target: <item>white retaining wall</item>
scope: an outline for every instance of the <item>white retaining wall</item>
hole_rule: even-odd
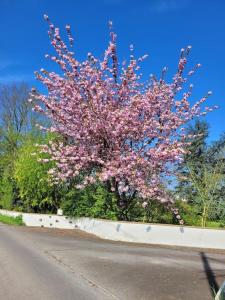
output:
[[[72,219],[64,216],[37,214],[22,213],[3,210],[0,210],[0,214],[15,216],[22,215],[24,223],[28,226],[33,226],[53,228],[70,229],[77,228],[86,232],[94,234],[102,238],[118,241],[125,241],[129,242],[153,244],[166,245],[181,246],[216,249],[225,249],[225,229],[212,229],[191,227],[183,226],[142,223],[128,222],[112,221],[89,218],[80,218]]]

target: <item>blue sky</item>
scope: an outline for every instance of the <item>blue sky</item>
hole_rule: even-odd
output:
[[[142,73],[146,79],[151,72],[159,76],[161,69],[165,66],[169,67],[168,79],[176,70],[176,66],[181,48],[192,44],[192,49],[188,66],[190,67],[196,63],[201,63],[202,67],[192,79],[194,86],[193,101],[205,95],[209,90],[213,90],[213,95],[209,100],[208,105],[219,105],[220,109],[209,114],[206,118],[210,124],[210,140],[216,140],[225,129],[225,0],[103,0],[0,0],[0,83],[8,83],[14,81],[26,81],[32,86],[39,86],[34,79],[33,72],[43,67],[52,70],[55,66],[48,63],[43,56],[47,53],[52,53],[47,34],[47,25],[43,19],[43,14],[47,13],[55,24],[63,30],[66,24],[70,24],[75,41],[75,52],[79,59],[85,58],[87,53],[91,52],[100,58],[108,43],[108,21],[112,19],[118,38],[119,55],[121,59],[128,57],[129,44],[134,45],[136,55],[149,54],[149,58],[143,63]]]

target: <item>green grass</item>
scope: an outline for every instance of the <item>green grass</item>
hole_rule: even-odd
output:
[[[24,224],[22,220],[22,216],[12,217],[13,216],[8,216],[0,214],[0,223],[2,223],[10,225],[15,225],[19,226],[24,225]]]
[[[213,228],[225,228],[225,222],[224,222],[220,221],[222,222],[216,221],[218,222],[214,221],[209,221],[206,223],[206,227]]]

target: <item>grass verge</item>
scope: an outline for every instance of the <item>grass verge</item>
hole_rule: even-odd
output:
[[[24,224],[22,220],[22,216],[12,217],[13,216],[8,216],[0,214],[0,223],[2,223],[10,225],[17,225],[19,226],[24,225]]]
[[[214,221],[209,221],[206,223],[206,227],[213,228],[225,228],[225,222],[220,221],[222,222],[220,222],[216,221],[218,222]]]

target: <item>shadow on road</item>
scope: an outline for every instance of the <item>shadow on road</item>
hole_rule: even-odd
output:
[[[200,252],[200,254],[203,264],[204,269],[207,279],[211,294],[214,300],[215,295],[218,291],[219,290],[219,286],[216,280],[216,278],[214,272],[211,267],[207,257],[204,252]]]

